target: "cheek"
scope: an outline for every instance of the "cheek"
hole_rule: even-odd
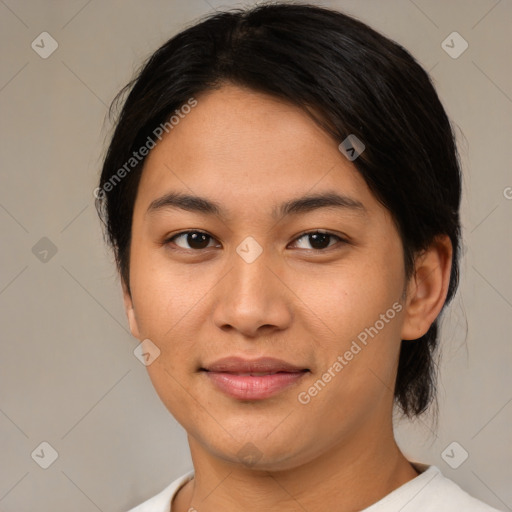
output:
[[[346,404],[353,410],[365,411],[373,408],[388,395],[393,387],[400,346],[400,334],[402,322],[402,306],[400,302],[404,283],[402,261],[397,255],[401,254],[396,247],[388,247],[386,251],[370,253],[368,257],[355,258],[350,262],[346,262],[328,274],[320,271],[315,274],[310,273],[297,281],[298,296],[307,298],[311,321],[310,328],[316,343],[317,369],[317,378],[327,383],[325,392],[321,381],[317,386],[320,390],[315,408],[321,409],[335,402],[340,408],[333,408],[333,415],[346,414]]]
[[[130,280],[137,320],[141,334],[149,338],[162,341],[172,336],[182,321],[190,314],[194,315],[194,305],[200,302],[201,298],[206,293],[209,286],[207,279],[199,279],[195,277],[192,269],[185,271],[183,266],[178,266],[165,256],[165,250],[152,250],[142,248],[132,252]]]
[[[305,305],[301,307],[309,319],[310,329],[316,336],[317,343],[324,349],[331,347],[341,350],[351,340],[356,339],[359,334],[379,322],[377,327],[381,327],[380,315],[385,315],[386,331],[399,332],[396,319],[397,306],[393,307],[400,299],[403,287],[403,280],[401,262],[380,255],[376,255],[370,259],[353,257],[352,261],[346,261],[326,272],[325,268],[312,269],[307,272],[298,272],[293,277],[293,290]]]
[[[147,369],[156,390],[164,402],[172,401],[174,396],[181,396],[183,389],[180,385],[185,385],[191,371],[195,371],[200,356],[209,350],[204,345],[205,336],[200,332],[207,323],[212,308],[208,308],[208,300],[219,278],[214,272],[198,266],[178,264],[166,256],[164,251],[156,251],[142,248],[133,253],[131,264],[131,285],[136,317],[141,339],[150,339],[160,350],[160,355]]]

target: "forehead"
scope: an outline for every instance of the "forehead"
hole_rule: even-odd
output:
[[[254,208],[267,202],[275,202],[300,193],[316,192],[322,189],[336,190],[361,201],[372,201],[371,193],[354,165],[339,152],[337,142],[317,125],[305,111],[298,107],[262,93],[226,84],[222,88],[197,96],[197,105],[176,124],[162,139],[146,158],[137,200],[148,206],[156,197],[169,190],[177,190],[201,196],[221,195],[224,200],[242,203]]]

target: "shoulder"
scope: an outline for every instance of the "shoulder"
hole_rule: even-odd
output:
[[[365,512],[387,512],[398,508],[403,512],[454,512],[458,511],[471,512],[501,512],[473,497],[454,482],[443,475],[439,468],[417,463],[413,465],[421,472],[417,477],[403,485],[375,504],[369,507]]]
[[[438,467],[414,463],[414,465],[421,473],[417,477],[398,488],[378,502],[368,508],[363,512],[394,512],[398,509],[402,512],[453,512],[463,510],[467,512],[501,512],[470,495],[454,482],[443,475]],[[194,476],[193,470],[178,478],[156,495],[127,512],[171,512],[170,507],[171,500],[180,488]]]
[[[426,492],[432,504],[431,507],[424,510],[441,511],[463,510],[466,512],[499,512],[498,510],[488,505],[472,496],[461,488],[458,484],[443,475],[437,467],[431,465],[432,473],[436,478],[432,480],[433,485],[432,489]]]
[[[128,511],[129,512],[170,512],[170,504],[174,496],[183,485],[193,477],[194,471],[192,470],[175,480],[160,492],[154,496]]]

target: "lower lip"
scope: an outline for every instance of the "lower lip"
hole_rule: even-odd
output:
[[[229,373],[204,371],[207,376],[219,390],[232,397],[242,400],[261,400],[272,396],[282,391],[286,388],[298,382],[307,372],[286,372],[260,376],[245,376]]]

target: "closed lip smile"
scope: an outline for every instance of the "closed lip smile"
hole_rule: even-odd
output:
[[[200,368],[209,380],[217,389],[231,397],[241,400],[262,400],[275,395],[302,379],[303,375],[311,371],[307,368],[301,367],[273,357],[261,357],[257,359],[247,359],[240,357],[226,357]]]

